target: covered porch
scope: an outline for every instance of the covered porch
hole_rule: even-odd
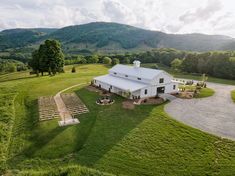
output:
[[[147,85],[136,81],[125,79],[122,78],[109,75],[103,75],[105,76],[101,76],[94,78],[94,84],[99,87],[113,93],[120,95],[129,99],[136,99],[140,98],[141,93],[141,89],[142,89],[148,86]]]

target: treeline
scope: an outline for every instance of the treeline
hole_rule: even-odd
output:
[[[103,63],[104,58],[108,57],[109,58],[113,61],[114,60],[118,60],[119,63],[126,64],[132,63],[133,61],[137,59],[141,61],[143,63],[160,63],[165,65],[170,66],[172,61],[176,58],[183,58],[186,56],[187,52],[173,49],[153,49],[155,50],[145,52],[135,53],[115,54],[108,55],[102,54],[99,55],[97,54],[87,56],[79,55],[66,55],[65,58],[65,65],[75,64],[94,63]]]
[[[216,51],[199,53],[199,52],[180,51],[180,50],[164,48],[154,49],[150,51],[137,53],[130,53],[111,55],[95,55],[87,56],[77,55],[79,56],[73,55],[67,55],[65,59],[65,65],[74,64],[97,63],[114,64],[118,63],[127,64],[131,63],[136,59],[141,61],[141,63],[159,63],[171,67],[176,70],[183,72],[203,74],[204,73],[208,75],[217,77],[222,78],[231,79],[235,79],[235,53],[232,51]]]
[[[19,61],[24,63],[28,63],[28,62],[31,58],[31,54],[29,53],[12,53],[10,52],[9,54],[5,55],[1,55],[0,57],[1,59],[10,60],[10,59]]]
[[[23,71],[28,69],[27,65],[26,65],[23,63],[15,60],[9,59],[11,60],[5,59],[1,59],[0,57],[0,73],[9,73],[19,71]]]
[[[77,55],[67,55],[65,58],[65,65],[80,64],[86,64],[97,63],[110,64],[114,65],[120,63],[125,64],[129,64],[130,62],[130,60],[126,57],[123,58],[123,59],[117,55],[93,55],[87,56]]]
[[[177,67],[182,71],[190,73],[198,73],[205,74],[220,78],[231,79],[235,79],[235,59],[233,58],[233,54],[229,52],[206,52],[204,53],[194,53],[188,54],[183,60],[182,58],[182,63],[179,63]]]

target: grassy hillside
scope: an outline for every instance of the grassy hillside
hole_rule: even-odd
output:
[[[80,53],[101,52],[112,53],[134,51],[144,51],[154,48],[173,48],[183,50],[201,51],[220,50],[228,49],[233,51],[235,48],[235,40],[229,37],[216,35],[191,34],[181,35],[176,35],[163,33],[163,32],[147,30],[127,25],[115,23],[97,22],[65,27],[57,30],[55,29],[13,29],[0,32],[0,50],[8,49],[11,48],[31,46],[37,44],[43,40],[50,38],[52,38],[60,40],[66,53]]]
[[[9,82],[4,76],[4,80],[0,83],[1,94],[6,94],[12,91],[17,94],[14,104],[15,113],[13,127],[8,138],[10,142],[6,158],[6,167],[9,173],[14,173],[19,171],[33,173],[47,173],[53,170],[58,175],[69,175],[70,171],[66,170],[69,166],[80,165],[96,169],[102,172],[106,172],[121,175],[176,175],[228,175],[235,172],[235,142],[219,138],[205,133],[182,124],[172,119],[163,110],[165,105],[146,105],[138,106],[133,110],[127,110],[122,108],[122,104],[123,98],[114,95],[115,103],[110,106],[98,106],[95,102],[99,96],[97,93],[89,91],[82,87],[79,87],[74,90],[88,107],[91,112],[78,116],[81,123],[79,125],[64,127],[59,127],[56,120],[42,122],[38,122],[38,116],[37,97],[42,96],[53,95],[60,90],[72,85],[84,82],[88,82],[95,76],[106,73],[108,68],[102,65],[83,65],[77,67],[77,73],[71,73],[71,66],[66,68],[66,73],[51,77],[46,76],[37,78],[33,77],[23,78],[14,74],[8,75]],[[56,171],[59,167],[65,167],[64,172]],[[10,96],[5,100],[0,100],[4,102],[13,100]],[[8,103],[3,104],[6,109]],[[72,168],[71,175],[76,168]]]
[[[15,111],[14,102],[15,98],[17,95],[17,93],[13,90],[12,89],[0,88],[0,135],[1,139],[0,144],[0,171],[5,169],[7,168],[6,159],[8,155],[9,151],[9,147],[11,140],[12,133],[12,129],[14,124],[15,118]]]

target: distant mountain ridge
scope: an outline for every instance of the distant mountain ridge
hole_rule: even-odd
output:
[[[136,50],[147,50],[153,48],[173,48],[183,50],[198,51],[221,50],[235,50],[235,39],[227,36],[219,35],[191,34],[167,34],[162,32],[143,29],[127,25],[116,23],[96,22],[86,24],[70,26],[59,29],[49,28],[16,29],[11,29],[0,32],[0,50],[8,49],[9,48],[26,47],[32,45],[36,45],[46,39],[59,39],[63,47],[66,52],[75,52],[79,50],[101,51],[108,52]]]

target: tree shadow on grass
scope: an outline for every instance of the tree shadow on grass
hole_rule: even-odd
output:
[[[33,135],[30,140],[34,142],[28,147],[24,149],[21,153],[23,155],[29,158],[33,157],[36,153],[38,151],[48,144],[51,141],[59,135],[65,130],[66,130],[66,127],[60,127],[58,126],[48,131],[47,132],[40,135],[39,132],[35,132],[37,133]],[[42,123],[46,123],[44,122],[39,122]]]
[[[86,135],[81,143],[77,143],[77,153],[75,161],[77,163],[91,167],[99,160],[110,150],[118,143],[132,130],[141,123],[145,119],[155,106],[151,105],[143,106],[138,106],[133,110],[127,110],[122,108],[122,104],[123,98],[118,96],[113,96],[116,102],[112,105],[108,106],[98,106],[95,102],[99,96],[97,93],[91,92],[85,89],[81,89],[77,93],[82,100],[88,107],[90,111],[85,118],[91,118],[92,120],[88,129]]]
[[[35,153],[45,146],[52,140],[57,136],[63,132],[66,128],[63,128],[59,127],[57,123],[58,119],[42,122],[37,121],[39,117],[37,99],[28,101],[27,97],[21,96],[22,97],[18,97],[18,107],[17,109],[21,108],[23,111],[22,113],[17,111],[16,113],[21,116],[23,116],[21,120],[17,122],[16,127],[14,130],[14,135],[13,133],[14,138],[11,145],[14,155],[8,161],[8,163],[16,165],[21,162],[25,159],[29,158],[33,158]],[[17,151],[17,144],[21,145],[22,141],[30,142],[31,144],[30,146],[29,144],[22,150]],[[23,146],[18,146],[21,147]],[[21,103],[21,107],[20,106]]]
[[[66,127],[60,127],[55,124],[51,127],[50,126],[54,122],[46,122],[44,123],[50,127],[44,126],[40,128],[36,127],[39,126],[45,122],[36,123],[35,122],[36,119],[31,117],[27,123],[35,123],[36,124],[27,127],[32,134],[29,140],[33,143],[19,153],[20,157],[15,159],[15,164],[20,164],[23,160],[31,159],[38,157],[42,160],[63,158],[63,162],[69,162],[89,166],[93,166],[109,151],[116,145],[132,130],[148,117],[148,115],[154,107],[150,105],[146,106],[138,106],[133,110],[129,110],[123,109],[121,103],[124,99],[118,96],[113,96],[116,102],[112,105],[108,106],[100,106],[95,103],[99,96],[97,93],[89,91],[83,88],[76,92],[89,109],[90,112],[77,116],[81,122],[79,125]],[[32,115],[36,118],[37,109],[35,105],[33,109],[31,104],[27,104],[30,109],[28,116]],[[53,142],[49,144],[52,140]]]
[[[3,81],[0,77],[0,83],[12,81],[21,80],[30,79],[39,78],[36,76],[31,76],[29,75],[28,77],[24,77],[14,78],[9,78],[5,80],[3,78]]]

